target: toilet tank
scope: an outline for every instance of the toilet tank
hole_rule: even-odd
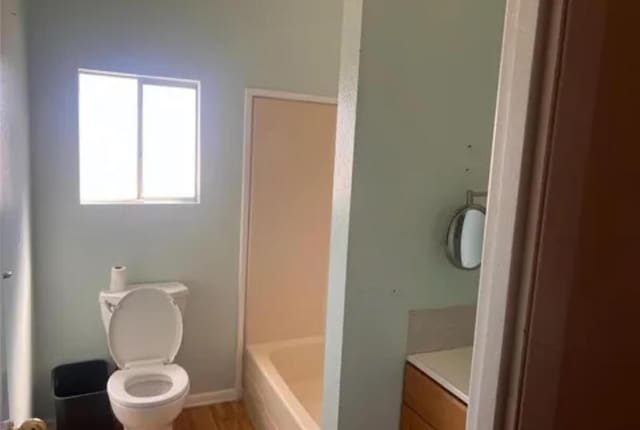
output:
[[[130,291],[137,288],[149,287],[163,290],[172,297],[183,315],[186,308],[186,304],[188,295],[188,287],[180,282],[158,282],[156,283],[142,283],[129,285],[127,289],[123,291],[113,292],[106,290],[100,292],[99,299],[102,319],[105,330],[108,330],[111,316],[111,309],[116,306],[121,299]]]

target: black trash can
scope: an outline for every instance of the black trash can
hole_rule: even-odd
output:
[[[104,360],[93,360],[89,361],[66,364],[58,366],[52,370],[52,382],[56,413],[57,430],[85,430],[89,429],[102,430],[113,430],[115,422],[111,409],[106,389],[108,379],[115,368],[112,364]]]

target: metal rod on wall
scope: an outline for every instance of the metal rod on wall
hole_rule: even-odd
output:
[[[468,190],[466,194],[467,204],[468,205],[473,205],[474,203],[474,199],[476,198],[483,197],[487,197],[488,194],[487,191],[478,191]]]

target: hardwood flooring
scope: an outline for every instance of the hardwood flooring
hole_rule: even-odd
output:
[[[174,423],[174,430],[255,430],[250,421],[242,402],[238,401],[199,407],[189,408],[184,410]]]

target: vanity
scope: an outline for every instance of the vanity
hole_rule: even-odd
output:
[[[409,355],[405,367],[401,430],[465,430],[472,347],[465,347],[447,350]]]

